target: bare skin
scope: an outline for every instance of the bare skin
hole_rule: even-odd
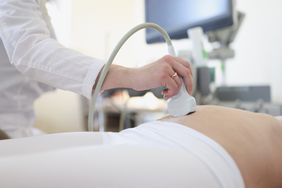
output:
[[[214,106],[199,106],[196,112],[187,116],[173,118],[175,117],[169,117],[162,119],[165,121],[169,121],[179,123],[194,129],[204,134],[214,140],[225,148],[228,153],[233,157],[239,168],[245,182],[246,188],[282,188],[282,123],[271,116],[222,107]]]

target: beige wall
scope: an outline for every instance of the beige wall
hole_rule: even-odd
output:
[[[89,55],[97,57],[106,60],[117,42],[129,29],[139,23],[143,22],[143,17],[138,15],[139,11],[143,12],[143,5],[140,0],[123,0],[119,1],[113,0],[89,0],[77,1],[73,0],[72,35],[72,47],[81,51]],[[114,63],[122,64],[128,66],[136,66],[136,61],[135,56],[140,50],[138,47],[140,43],[140,39],[144,47],[144,43],[143,39],[144,33],[141,32],[131,39],[122,50]],[[136,12],[135,7],[140,10]]]
[[[56,91],[44,94],[43,96],[36,101],[34,105],[36,114],[36,118],[35,127],[39,128],[45,132],[50,133],[62,132],[81,131],[85,130],[85,123],[83,118],[81,100],[80,96],[70,92],[60,90],[56,90]]]

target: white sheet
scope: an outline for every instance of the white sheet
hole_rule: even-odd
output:
[[[233,161],[221,147],[207,138],[193,130],[177,124],[162,122],[153,122],[131,129],[118,133],[69,133],[41,136],[36,137],[3,141],[0,142],[0,178],[1,176],[0,187],[11,188],[25,187],[32,188],[45,188],[62,187],[75,188],[79,187],[88,188],[160,188],[172,188],[170,187],[183,188],[191,187],[200,188],[243,188],[244,186],[240,173]]]

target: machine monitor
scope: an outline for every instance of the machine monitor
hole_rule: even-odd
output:
[[[234,0],[145,0],[145,10],[146,22],[153,22],[163,27],[169,34],[172,39],[178,39],[187,38],[187,30],[191,28],[199,26],[203,28],[204,32],[210,31],[222,28],[233,25],[234,19]],[[150,44],[151,43],[162,42],[163,40],[159,33],[151,29],[146,29],[146,42]]]

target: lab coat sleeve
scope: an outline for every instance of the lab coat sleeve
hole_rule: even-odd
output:
[[[86,97],[90,98],[92,92],[92,88],[99,73],[104,64],[102,61],[89,57],[70,49],[64,47],[51,37],[51,32],[46,21],[38,3],[34,0],[0,0],[0,36],[3,42],[10,61],[19,71],[30,78],[47,84],[57,88],[73,91]]]

